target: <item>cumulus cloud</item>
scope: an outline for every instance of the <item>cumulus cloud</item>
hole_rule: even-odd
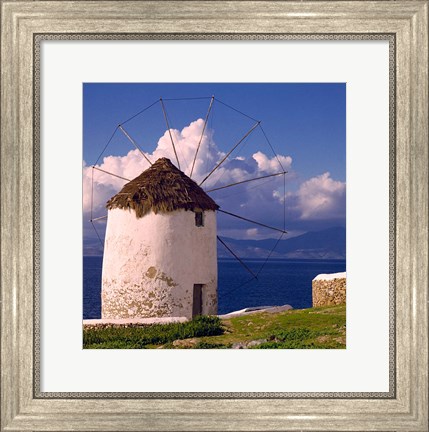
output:
[[[189,175],[191,170],[195,154],[199,143],[201,138],[201,142],[193,172],[193,179],[199,181],[204,173],[206,164],[214,164],[222,154],[213,142],[213,131],[206,129],[202,138],[201,137],[204,124],[204,119],[198,119],[182,129],[182,131],[174,129],[170,130],[174,141],[178,157],[181,164],[181,170]],[[159,139],[157,147],[153,153],[149,156],[150,160],[154,161],[161,157],[168,157],[173,163],[177,164],[176,158],[172,146],[169,132],[165,131],[164,135]]]
[[[284,211],[286,213],[286,230],[302,233],[323,221],[345,221],[345,207],[346,187],[345,183],[332,178],[329,171],[299,183],[294,173],[292,157],[287,155],[270,156],[270,148],[264,152],[260,150],[246,156],[232,154],[222,165],[203,185],[204,190],[209,190],[256,177],[287,171],[286,179],[288,192],[284,192],[282,175],[220,190],[210,194],[223,209],[275,227],[283,228]],[[107,214],[105,203],[123,187],[126,182],[134,178],[150,166],[138,149],[133,149],[123,156],[106,156],[95,169],[84,164],[83,173],[83,200],[84,220],[89,220],[91,209],[93,219]],[[197,183],[201,182],[215,165],[225,157],[225,153],[216,145],[214,131],[207,128],[201,138],[204,123],[203,119],[197,119],[181,130],[171,129],[182,171],[190,175],[196,150],[200,142],[199,154],[196,159],[192,177]],[[255,226],[219,213],[218,228],[221,234],[239,238],[265,238],[278,236],[278,232]],[[177,165],[168,130],[158,140],[155,151],[144,154],[153,162],[162,157],[166,157]],[[112,176],[102,171],[115,174],[120,177]],[[104,228],[105,219],[99,225]]]
[[[106,173],[112,173],[129,180],[133,179],[150,165],[144,160],[142,162],[142,156],[138,150],[133,150],[124,156],[111,156],[105,157],[102,164],[95,167],[104,170],[102,171],[84,165],[83,174],[83,209],[84,213],[89,213],[91,209],[91,201],[92,203],[93,217],[98,217],[105,213],[104,207],[108,199],[120,190],[127,181],[118,177]]]
[[[297,192],[289,193],[285,195],[287,208],[298,213],[301,220],[313,220],[344,219],[346,208],[346,183],[332,179],[330,172],[326,172],[302,183]],[[283,197],[275,191],[273,196],[282,201]]]
[[[253,154],[253,159],[257,162],[259,171],[264,172],[271,173],[278,172],[279,167],[280,163],[282,168],[286,171],[291,167],[292,163],[292,159],[290,156],[286,156],[278,155],[278,159],[274,157],[270,159],[269,157],[260,151]]]
[[[199,119],[184,127],[181,131],[174,129],[168,130],[159,138],[156,149],[151,153],[145,153],[148,159],[153,162],[162,157],[167,157],[177,165],[176,157],[171,144],[170,131],[174,141],[181,170],[189,175],[192,169],[192,177],[198,184],[202,181],[213,167],[224,158],[225,154],[217,146],[213,138],[213,131],[206,127],[201,139],[204,123],[204,119]],[[90,212],[92,203],[93,218],[98,217],[105,211],[104,206],[108,199],[120,190],[127,181],[120,178],[131,180],[148,168],[149,164],[137,149],[129,151],[125,156],[110,156],[104,157],[103,162],[94,169],[88,166],[84,166],[83,175],[83,208],[85,213]],[[271,158],[259,151],[250,157],[236,156],[231,155],[204,183],[204,188],[208,190],[217,187],[259,176],[278,172],[282,170],[278,161],[275,157]],[[291,157],[279,155],[279,158],[285,169],[290,168],[292,161]],[[200,145],[195,163],[194,159],[198,145]],[[118,178],[106,173],[117,174]]]

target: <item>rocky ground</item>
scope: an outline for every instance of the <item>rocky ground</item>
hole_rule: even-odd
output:
[[[203,348],[257,349],[277,349],[281,348],[290,349],[344,349],[346,345],[346,305],[337,306],[294,310],[287,306],[257,310],[238,311],[233,314],[221,316],[224,331],[223,335],[179,340],[156,347],[161,349],[170,348],[176,349]]]

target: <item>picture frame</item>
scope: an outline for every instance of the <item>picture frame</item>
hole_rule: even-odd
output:
[[[428,427],[428,168],[428,1],[344,1],[308,2],[268,1],[197,2],[191,1],[114,1],[2,1],[1,66],[1,415],[1,431],[84,430],[100,431],[121,430],[331,430],[426,431]],[[259,394],[180,395],[141,397],[137,395],[86,393],[72,395],[65,393],[42,395],[38,389],[40,378],[38,319],[40,312],[37,286],[40,282],[39,206],[40,198],[38,143],[40,139],[39,74],[36,65],[38,41],[42,38],[63,39],[127,39],[148,37],[158,39],[269,39],[288,34],[299,40],[318,38],[347,40],[352,35],[365,38],[382,38],[393,41],[394,97],[390,99],[393,125],[390,132],[395,143],[393,245],[395,251],[392,262],[395,308],[391,316],[394,364],[394,387],[388,395],[308,394],[293,395]]]

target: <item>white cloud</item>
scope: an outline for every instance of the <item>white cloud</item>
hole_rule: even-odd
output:
[[[331,178],[329,171],[323,174],[312,178],[301,184],[297,193],[297,202],[301,215],[301,219],[306,220],[337,219],[345,217],[345,206],[346,186],[345,182],[336,181]]]
[[[92,200],[93,217],[99,217],[106,213],[104,206],[109,199],[122,188],[126,181],[122,179],[95,169],[90,166],[85,166],[83,170],[83,209],[84,213],[89,213],[91,209],[91,202]],[[104,158],[102,164],[95,167],[110,173],[116,174],[127,179],[133,179],[149,166],[148,162],[144,160],[142,156],[138,150],[132,150],[125,156],[109,156]],[[90,187],[93,182],[93,188]]]
[[[182,129],[182,131],[171,129],[173,139],[176,149],[177,155],[181,165],[180,167],[182,171],[189,175],[191,171],[196,151],[200,140],[201,142],[193,172],[193,179],[197,180],[201,180],[204,173],[206,164],[208,163],[213,165],[222,153],[216,147],[212,142],[212,131],[207,128],[206,129],[201,140],[201,136],[204,124],[204,119],[198,119]],[[165,131],[164,135],[160,138],[156,149],[149,157],[150,161],[155,161],[161,157],[168,157],[173,163],[177,165],[176,157],[173,150],[170,136],[168,131]]]
[[[206,127],[202,139],[201,136],[205,120],[199,119],[192,122],[180,131],[175,129],[170,130],[174,141],[181,170],[190,175],[196,151],[200,142],[200,146],[195,163],[192,178],[199,184],[208,173],[225,155],[216,145],[213,139],[213,131]],[[263,175],[281,172],[281,168],[276,157],[270,158],[259,150],[251,157],[246,158],[242,156],[235,157],[231,155],[204,183],[204,188],[208,189],[233,183]],[[88,166],[84,166],[83,173],[83,208],[85,213],[89,213],[92,205],[94,218],[106,214],[105,205],[109,198],[119,191],[126,182],[123,180]],[[102,170],[131,180],[148,168],[149,164],[137,149],[133,149],[124,156],[108,156],[103,158],[103,162],[95,167]],[[168,129],[158,141],[156,149],[151,153],[145,153],[149,160],[153,162],[162,157],[168,157],[177,166],[176,158]],[[285,169],[290,168],[292,161],[291,157],[279,155],[279,158]],[[242,195],[240,201],[245,201],[247,197]],[[91,185],[93,181],[93,190],[91,193]]]
[[[286,230],[294,229],[301,233],[318,221],[340,220],[345,218],[346,183],[332,179],[329,172],[325,173],[302,182],[296,191],[283,191],[283,176],[277,176],[224,189],[210,194],[223,209],[277,228],[283,228],[284,210],[286,213]],[[257,177],[282,172],[276,157],[270,157],[261,150],[249,156],[232,156],[202,185],[206,190]],[[84,163],[83,174],[83,198],[84,218],[89,219],[92,199],[93,218],[106,215],[105,203],[122,188],[126,181],[94,169]],[[171,129],[182,171],[189,175],[204,123],[203,119],[198,119],[181,130]],[[138,149],[133,149],[123,156],[106,156],[97,168],[131,180],[150,166]],[[193,172],[192,178],[199,183],[207,174],[225,155],[214,142],[214,131],[207,128],[203,136]],[[237,238],[278,238],[278,232],[267,229],[256,228],[251,224],[219,213],[218,228],[220,234]],[[167,157],[176,165],[176,161],[168,130],[159,139],[155,150],[151,153],[144,153],[153,162],[162,157]],[[292,160],[290,156],[278,155],[280,162],[287,171],[286,182],[297,181],[292,168]],[[94,188],[91,193],[92,175]],[[104,219],[99,224],[105,224]]]
[[[259,235],[257,234],[259,233],[258,228],[251,228],[246,230],[246,236],[249,238],[254,238]]]
[[[270,159],[265,154],[259,151],[253,155],[253,159],[257,162],[259,171],[261,172],[272,173],[281,172],[281,166],[286,171],[291,168],[292,160],[291,156],[286,156],[278,155],[278,159],[274,157]]]

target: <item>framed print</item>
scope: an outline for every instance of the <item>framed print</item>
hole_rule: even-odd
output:
[[[1,68],[1,430],[81,430],[365,430],[426,431],[428,427],[428,57],[427,0],[394,2],[184,1],[29,2],[2,1]]]

